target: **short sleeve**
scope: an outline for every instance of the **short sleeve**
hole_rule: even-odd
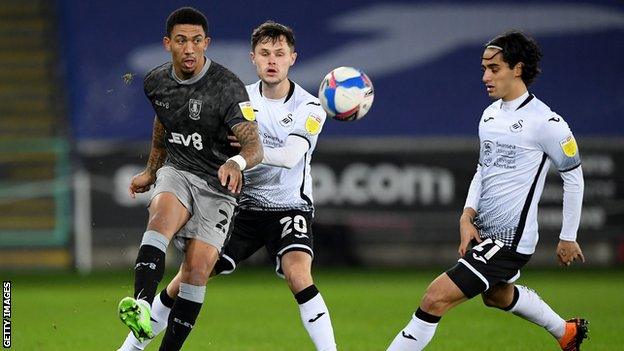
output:
[[[326,113],[322,108],[318,102],[312,101],[304,102],[298,107],[294,113],[295,121],[295,125],[292,132],[289,134],[298,136],[307,140],[310,145],[313,145],[316,141],[321,131],[326,119]]]
[[[568,171],[577,167],[581,164],[580,154],[576,140],[567,123],[559,116],[555,114],[546,123],[540,135],[540,144],[543,149],[557,169],[561,172]]]
[[[255,121],[255,113],[244,85],[238,78],[234,77],[224,85],[223,93],[220,95],[224,97],[225,112],[224,115],[224,122],[228,125],[231,130],[235,125],[245,121]]]

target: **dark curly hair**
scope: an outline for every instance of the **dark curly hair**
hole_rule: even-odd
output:
[[[485,47],[494,46],[501,48],[502,50],[503,59],[512,70],[520,61],[522,64],[522,73],[521,78],[527,87],[532,83],[541,71],[538,65],[542,55],[541,51],[537,43],[534,39],[522,32],[517,30],[513,30],[504,33],[492,39],[484,45]]]
[[[267,20],[259,26],[253,30],[251,38],[251,46],[252,52],[259,43],[263,43],[267,40],[271,40],[275,44],[282,36],[285,38],[286,42],[293,52],[295,48],[295,39],[293,30],[289,27],[276,22],[271,20]]]
[[[207,19],[203,13],[198,10],[191,7],[183,7],[176,10],[170,14],[166,22],[166,27],[167,37],[170,37],[174,26],[180,24],[201,25],[207,37],[208,33],[208,23]]]

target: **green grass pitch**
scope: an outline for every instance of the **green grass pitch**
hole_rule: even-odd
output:
[[[116,305],[121,298],[132,293],[133,272],[128,270],[123,272],[103,272],[84,277],[72,274],[39,273],[33,274],[2,273],[4,279],[12,279],[12,341],[14,350],[91,350],[117,350],[128,330],[117,320]],[[296,304],[284,282],[267,269],[249,269],[242,267],[234,275],[215,278],[208,285],[206,301],[196,325],[183,350],[260,351],[294,350],[299,351],[315,350],[301,324]],[[314,278],[330,310],[339,350],[384,350],[413,313],[426,286],[439,272],[430,270],[421,271],[415,269],[410,271],[317,270]],[[544,271],[526,270],[519,282],[533,288],[565,318],[578,315],[590,320],[590,337],[582,350],[624,350],[624,270],[581,270],[574,268]],[[511,314],[486,308],[478,297],[449,312],[442,320],[428,350],[516,350],[520,351],[559,350],[556,342],[546,331]],[[159,338],[147,350],[158,350]]]

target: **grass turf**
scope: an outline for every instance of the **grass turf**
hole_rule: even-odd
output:
[[[124,272],[102,272],[83,277],[70,273],[24,274],[3,273],[3,280],[12,279],[12,350],[116,350],[128,331],[117,318],[116,307],[121,297],[132,294],[133,273],[129,270]],[[197,323],[183,350],[263,351],[294,350],[300,351],[315,350],[301,323],[295,301],[283,281],[274,275],[270,268],[255,270],[242,268],[235,274],[215,279],[209,283],[205,303]],[[320,270],[315,273],[315,280],[330,310],[339,350],[384,350],[409,319],[428,283],[437,275],[438,271],[394,271]],[[525,271],[519,283],[533,288],[563,317],[582,316],[590,321],[590,340],[584,344],[583,350],[623,350],[624,340],[622,322],[624,318],[624,270],[592,270],[586,271],[573,268],[548,271]],[[487,308],[476,298],[450,311],[442,320],[428,350],[519,350],[557,350],[558,346],[552,337],[543,329],[502,311]],[[157,350],[160,337],[146,350]]]

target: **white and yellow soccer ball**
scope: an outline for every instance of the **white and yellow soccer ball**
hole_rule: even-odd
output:
[[[321,83],[319,90],[318,97],[324,109],[329,117],[341,121],[352,121],[360,119],[368,112],[372,105],[374,98],[374,90],[372,82],[366,74],[360,70],[352,67],[338,67],[327,74]]]

